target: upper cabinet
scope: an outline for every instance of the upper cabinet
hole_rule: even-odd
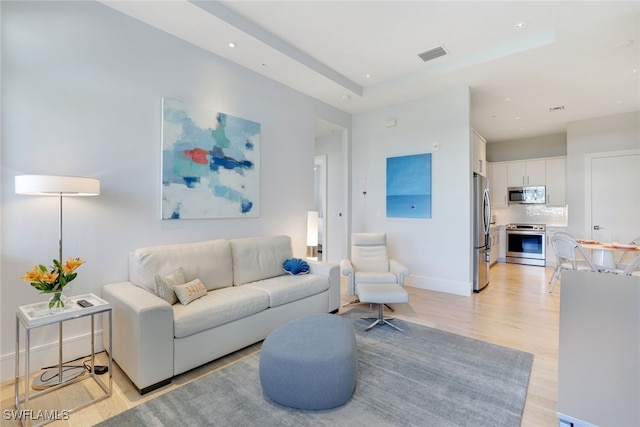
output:
[[[554,158],[546,160],[546,189],[547,205],[562,206],[566,205],[566,158]]]
[[[478,133],[473,129],[471,129],[472,149],[473,155],[473,159],[472,170],[476,173],[483,176],[487,176],[486,148],[486,140]]]
[[[527,161],[520,161],[508,162],[508,186],[510,187],[546,185],[546,160],[529,160]]]
[[[497,162],[489,164],[489,175],[492,206],[497,207],[508,207],[507,187],[546,185],[546,205],[557,206],[566,206],[566,157],[557,158],[539,159],[523,161],[517,161]]]
[[[499,163],[489,163],[489,178],[491,202],[492,206],[497,207],[507,207],[507,162],[501,162]]]

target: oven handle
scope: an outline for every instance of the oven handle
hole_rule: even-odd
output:
[[[507,234],[531,235],[545,236],[545,231],[535,230],[530,230],[532,231],[526,230],[506,230]]]

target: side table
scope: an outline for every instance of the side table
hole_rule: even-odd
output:
[[[55,313],[49,310],[48,302],[44,302],[20,306],[16,313],[15,383],[15,403],[18,414],[23,414],[20,419],[23,425],[31,426],[33,415],[43,411],[31,411],[30,400],[63,387],[83,380],[92,378],[100,387],[104,393],[89,401],[72,408],[47,412],[51,419],[38,419],[39,423],[32,425],[39,426],[56,420],[58,412],[71,413],[112,396],[112,309],[109,303],[93,294],[85,294],[68,298],[66,308]],[[57,367],[59,383],[41,391],[31,394],[29,381],[30,373],[31,330],[40,327],[58,323],[59,329],[59,359]],[[91,315],[91,336],[90,371],[88,375],[82,375],[68,381],[62,381],[62,372],[63,364],[62,355],[63,339],[62,328],[65,321],[80,318]],[[108,385],[94,372],[95,356],[95,315],[107,314],[109,325],[109,340]],[[21,324],[25,332],[24,355],[25,362],[24,373],[24,395],[20,396],[20,334]],[[77,300],[86,300],[94,305],[90,307],[82,307],[77,304]]]

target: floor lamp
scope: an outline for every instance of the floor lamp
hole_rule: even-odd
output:
[[[100,194],[100,181],[92,178],[62,176],[40,175],[20,175],[15,177],[15,190],[16,194],[47,196],[57,196],[59,200],[59,262],[64,264],[63,255],[62,231],[63,205],[63,196],[94,196]],[[47,370],[34,379],[32,387],[36,389],[44,389],[72,380],[84,372],[84,366],[64,366],[60,363],[56,368]],[[62,361],[62,322],[59,322],[59,360]]]
[[[64,264],[62,249],[62,233],[63,197],[72,196],[95,196],[100,194],[100,184],[99,179],[80,177],[41,175],[19,175],[15,177],[15,192],[18,194],[48,196],[57,196],[59,200],[59,261]]]

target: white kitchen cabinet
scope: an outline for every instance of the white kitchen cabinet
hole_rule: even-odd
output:
[[[509,187],[545,185],[546,179],[546,175],[545,171],[546,167],[546,161],[542,159],[540,160],[533,160],[508,162],[507,172],[508,172],[507,178]]]
[[[494,264],[499,260],[501,251],[501,244],[500,227],[492,226],[490,229],[490,243],[491,247],[490,252],[490,266]]]
[[[508,203],[507,198],[507,162],[499,162],[489,164],[489,176],[490,194],[492,207],[507,207]]]
[[[566,205],[566,159],[564,158],[559,158],[547,159],[545,171],[546,177],[546,190],[547,204],[554,206],[562,206]]]
[[[566,158],[561,156],[556,158],[538,159],[523,161],[494,162],[489,164],[490,189],[493,207],[508,207],[508,197],[507,188],[525,185],[546,185],[547,204],[551,206],[566,206]]]
[[[555,253],[551,244],[551,237],[555,232],[560,231],[567,231],[566,227],[547,226],[545,231],[546,243],[546,248],[545,261],[547,267],[556,267],[557,263],[557,259]]]
[[[486,146],[486,141],[478,132],[471,128],[473,158],[472,171],[482,176],[487,176]]]

